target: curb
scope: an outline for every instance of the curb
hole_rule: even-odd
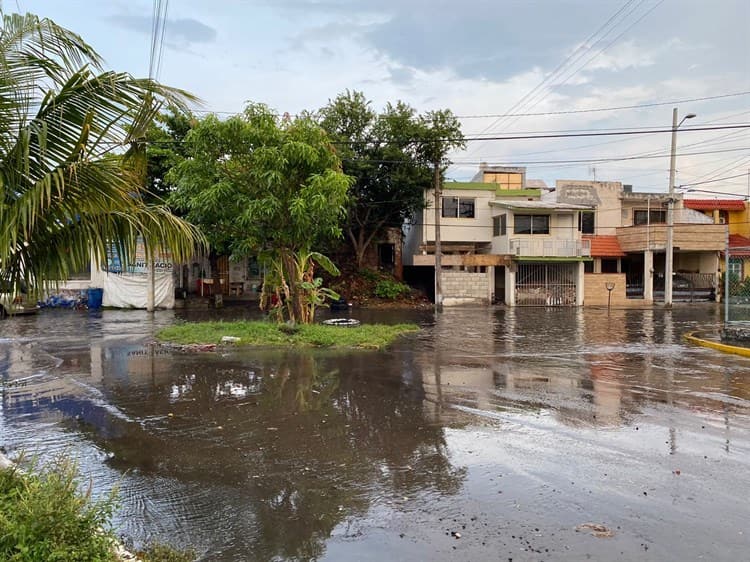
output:
[[[691,332],[683,336],[686,340],[696,345],[717,350],[723,352],[742,356],[746,357],[750,357],[750,348],[738,346],[734,346],[704,339],[694,336],[695,332]]]

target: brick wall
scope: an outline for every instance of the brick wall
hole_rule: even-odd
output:
[[[453,304],[466,304],[474,302],[479,303],[488,303],[489,299],[489,277],[487,273],[474,273],[457,270],[443,270],[441,278],[444,304],[448,305]]]
[[[637,304],[643,304],[643,301],[635,301],[626,298],[626,278],[625,274],[588,273],[584,275],[584,306],[607,306],[608,298],[608,291],[606,287],[606,283],[614,283],[614,288],[611,293],[611,306],[615,307],[633,306]]]

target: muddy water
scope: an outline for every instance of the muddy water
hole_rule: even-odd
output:
[[[175,353],[147,345],[156,329],[185,317],[169,313],[44,311],[34,318],[12,318],[0,324],[0,373],[1,379],[0,442],[12,456],[22,450],[47,457],[61,452],[75,456],[100,493],[119,485],[122,506],[116,521],[120,533],[137,543],[153,539],[193,546],[204,560],[586,560],[746,560],[750,538],[750,360],[684,344],[681,335],[690,329],[718,327],[720,310],[712,306],[693,306],[668,311],[593,311],[497,308],[448,310],[443,315],[373,312],[361,314],[363,321],[418,321],[424,329],[385,352],[351,352],[251,350],[197,354]],[[605,525],[604,536],[596,536],[587,524]],[[224,316],[244,316],[246,311],[226,309]]]

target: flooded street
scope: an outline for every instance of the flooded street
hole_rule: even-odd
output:
[[[721,310],[715,305],[683,305],[671,311],[473,308],[449,309],[443,314],[376,311],[353,312],[362,321],[418,322],[424,329],[383,352],[304,350],[226,350],[202,354],[178,352],[148,345],[157,329],[181,319],[202,319],[211,313],[107,311],[97,314],[46,309],[34,317],[8,319],[0,323],[0,443],[11,457],[21,452],[49,457],[61,452],[75,457],[99,494],[118,485],[122,504],[116,520],[119,533],[139,544],[154,539],[194,548],[205,561],[257,560],[742,560],[750,551],[750,360],[686,344],[681,335],[694,329],[719,328]],[[224,317],[245,313],[227,308]]]

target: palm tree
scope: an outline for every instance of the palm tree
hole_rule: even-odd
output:
[[[137,239],[142,236],[148,253],[168,248],[179,262],[187,259],[204,239],[195,227],[173,215],[165,205],[145,203],[145,136],[149,124],[164,102],[182,108],[195,98],[182,91],[169,88],[147,79],[136,79],[128,74],[102,70],[102,58],[78,35],[36,15],[2,14],[0,34],[0,277],[2,282],[43,287],[68,278],[70,273],[87,266],[93,252],[99,263],[105,263],[107,251],[113,247],[126,264],[134,253]]]

